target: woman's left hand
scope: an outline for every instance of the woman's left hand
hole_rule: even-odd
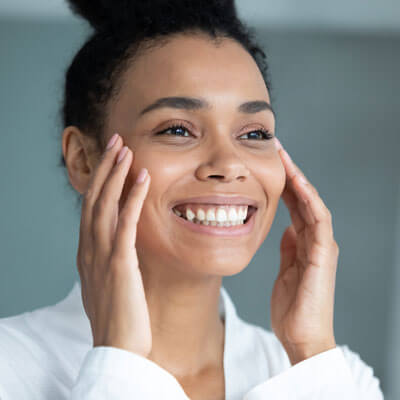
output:
[[[286,182],[282,197],[289,211],[292,223],[285,231],[281,240],[280,249],[280,269],[272,291],[270,306],[272,329],[284,347],[292,364],[293,365],[312,356],[336,347],[333,324],[334,320],[334,301],[336,274],[339,250],[333,235],[332,216],[317,192],[281,146],[280,142],[275,138],[278,151],[286,172]],[[301,182],[302,177],[306,183]]]

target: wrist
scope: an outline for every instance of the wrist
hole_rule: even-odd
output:
[[[301,345],[295,345],[297,346],[290,345],[285,347],[288,356],[292,366],[298,363],[314,356],[320,353],[336,348],[336,344],[335,339],[331,341],[325,342],[321,344]]]

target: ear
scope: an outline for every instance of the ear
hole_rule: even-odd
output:
[[[62,149],[70,182],[73,187],[81,194],[85,193],[92,175],[99,161],[99,155],[95,139],[84,134],[75,126],[69,126],[64,129],[62,137]]]

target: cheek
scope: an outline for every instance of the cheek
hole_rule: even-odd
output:
[[[142,167],[146,167],[151,177],[151,181],[149,191],[154,192],[165,193],[166,189],[177,179],[183,175],[183,171],[188,170],[189,165],[185,165],[185,157],[180,157],[177,163],[177,154],[165,152],[148,151],[150,152],[142,153],[137,155],[131,169],[130,173],[136,176]]]
[[[258,168],[257,175],[269,202],[278,203],[282,193],[285,185],[286,175],[284,167],[278,155],[275,157],[264,161],[261,168]]]
[[[180,183],[182,183],[182,178],[192,165],[189,165],[190,159],[186,161],[186,157],[179,157],[179,162],[177,162],[178,155],[172,152],[153,151],[138,151],[131,166],[129,174],[133,183],[142,167],[146,167],[151,178],[150,186],[143,206],[145,218],[152,218],[154,213],[158,215],[163,212],[167,201],[172,200],[174,188]]]

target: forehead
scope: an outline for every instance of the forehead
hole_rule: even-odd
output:
[[[253,58],[240,44],[233,40],[225,38],[216,43],[205,35],[177,35],[168,40],[166,44],[152,48],[139,56],[124,74],[120,95],[120,101],[127,101],[138,108],[160,97],[179,95],[189,95],[208,98],[212,102],[223,101],[228,98],[238,103],[248,99],[266,99],[269,103],[269,95],[261,73]]]

